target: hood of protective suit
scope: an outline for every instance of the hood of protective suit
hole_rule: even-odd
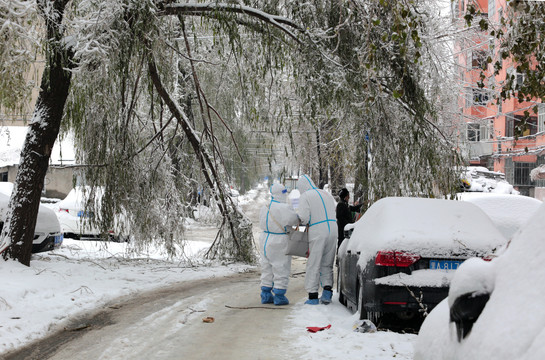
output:
[[[310,176],[306,175],[303,175],[298,179],[296,187],[300,192],[301,194],[311,189],[315,189],[316,187],[312,180],[311,180]]]
[[[287,200],[287,190],[284,185],[277,183],[276,183],[271,186],[270,191],[271,194],[273,199],[280,202],[285,203]]]

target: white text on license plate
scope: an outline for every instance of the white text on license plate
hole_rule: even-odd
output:
[[[430,269],[451,270],[456,270],[463,261],[442,260],[430,260]]]

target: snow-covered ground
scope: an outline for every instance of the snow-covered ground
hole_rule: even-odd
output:
[[[13,261],[0,261],[0,272],[2,279],[0,290],[0,354],[22,346],[47,334],[52,327],[82,312],[94,309],[118,297],[164,286],[178,282],[224,276],[247,270],[250,266],[242,264],[224,265],[202,261],[202,250],[207,248],[209,241],[191,241],[186,250],[187,258],[167,261],[159,252],[127,255],[127,244],[66,239],[61,249],[49,253],[35,254],[29,268]],[[308,359],[359,359],[363,358],[378,359],[411,359],[416,335],[400,334],[391,332],[361,333],[354,331],[354,327],[360,324],[357,314],[353,315],[335,299],[331,306],[305,306],[302,301],[291,306],[288,326],[284,329],[293,340],[293,346],[305,350]],[[315,333],[306,332],[306,327],[331,325],[330,329]],[[260,304],[256,294],[256,305]]]
[[[196,223],[191,223],[188,230],[192,238],[184,248],[184,255],[175,259],[167,259],[166,255],[156,249],[151,249],[145,253],[135,253],[127,243],[84,241],[65,239],[61,248],[51,252],[34,254],[29,268],[13,261],[0,261],[0,274],[2,281],[0,288],[0,354],[13,350],[44,336],[50,331],[77,315],[98,308],[119,297],[187,281],[226,276],[253,269],[259,272],[259,268],[244,264],[225,264],[204,260],[203,254],[212,241],[215,233],[212,225],[200,226]],[[289,309],[288,321],[284,329],[285,337],[291,339],[293,347],[305,354],[301,359],[392,359],[412,359],[416,335],[380,331],[373,333],[356,333],[355,328],[361,324],[357,314],[352,314],[339,303],[336,294],[332,305],[307,306],[303,304],[304,299],[293,299]],[[306,328],[310,326],[322,326],[332,325],[329,329],[315,333],[308,332]],[[248,199],[240,198],[240,204],[248,203]],[[256,292],[256,306],[260,305]],[[197,307],[202,308],[205,304],[200,303]]]

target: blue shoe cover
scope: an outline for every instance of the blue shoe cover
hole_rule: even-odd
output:
[[[267,304],[272,303],[274,302],[273,295],[271,292],[272,288],[270,287],[261,286],[261,303],[263,304]]]
[[[305,301],[305,304],[312,305],[319,305],[319,299],[309,299]]]
[[[287,290],[285,289],[275,289],[277,288],[273,289],[274,297],[274,304],[278,306],[279,305],[287,305],[290,303],[285,295],[285,294]]]
[[[323,290],[322,295],[320,299],[320,302],[323,304],[330,304],[332,301],[332,294],[333,294],[331,290]]]

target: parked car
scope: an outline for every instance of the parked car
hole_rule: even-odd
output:
[[[511,239],[514,234],[528,221],[542,204],[540,200],[526,196],[521,195],[493,193],[466,192],[457,194],[457,200],[470,202],[476,205],[485,212],[500,231],[507,239]]]
[[[468,258],[475,256],[485,257],[498,246],[507,243],[506,239],[479,208],[471,203],[451,200],[398,197],[383,198],[373,204],[355,224],[352,235],[341,244],[338,255],[338,279],[337,283],[340,302],[355,312],[359,311],[361,319],[369,319],[377,325],[384,315],[404,320],[421,319],[424,312],[428,312],[447,296],[450,281],[457,267]]]
[[[54,211],[43,205],[40,205],[39,207],[32,249],[33,253],[48,251],[61,246],[63,241],[63,237],[58,219],[57,218]],[[13,183],[4,182],[0,182],[0,232],[3,227],[7,214],[10,197],[13,187]]]
[[[55,210],[60,223],[61,229],[65,237],[82,240],[104,240],[123,241],[127,238],[120,235],[116,229],[110,229],[106,235],[92,222],[95,216],[94,212],[90,211],[86,207],[87,200],[92,190],[91,187],[77,186],[69,192],[66,198],[56,203],[52,208]],[[101,198],[103,194],[102,188],[97,188],[95,198],[98,209],[100,206]]]
[[[522,360],[545,359],[545,347],[543,343],[545,336],[545,308],[542,304],[545,294],[545,269],[543,265],[545,258],[545,205],[541,205],[534,215],[513,238],[504,252],[490,262],[484,262],[479,259],[469,259],[457,271],[453,279],[448,297],[444,300],[431,312],[422,325],[415,347],[415,359],[467,359]]]
[[[461,191],[476,192],[488,192],[510,194],[519,194],[519,192],[510,184],[505,180],[505,174],[488,170],[486,167],[478,166],[469,166],[462,169],[461,177],[460,179]]]

